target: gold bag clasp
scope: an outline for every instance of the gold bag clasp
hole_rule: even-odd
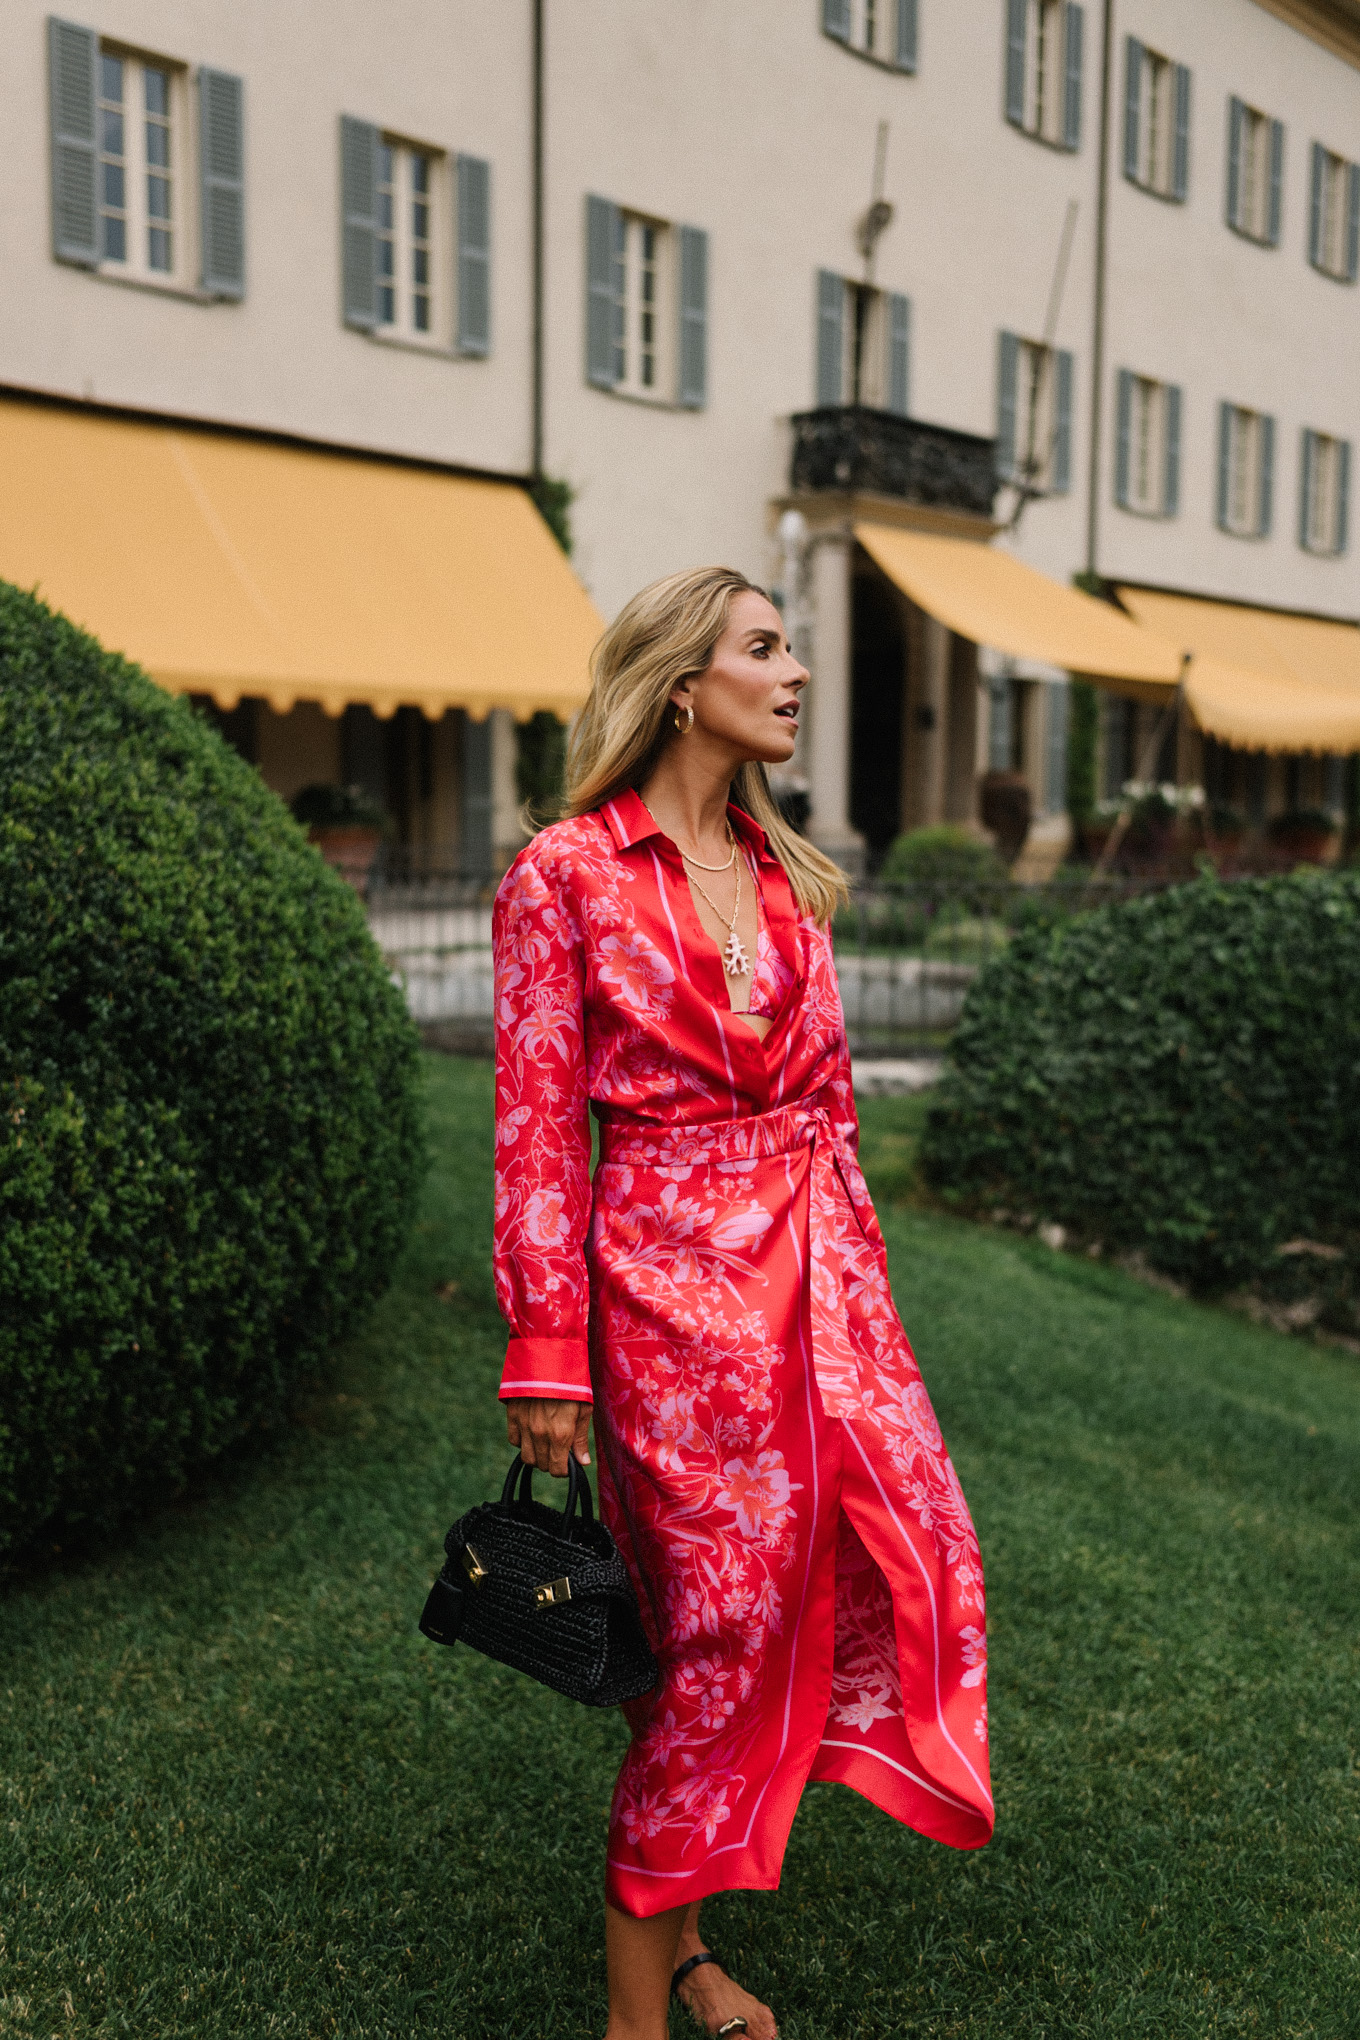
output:
[[[535,1604],[538,1609],[545,1609],[572,1599],[569,1578],[563,1577],[539,1586],[535,1591]]]
[[[481,1586],[489,1576],[489,1570],[471,1545],[467,1544],[463,1549],[462,1564],[472,1586]]]

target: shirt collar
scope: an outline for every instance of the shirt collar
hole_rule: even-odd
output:
[[[618,849],[627,849],[663,832],[635,790],[629,788],[611,798],[599,810]],[[739,841],[761,860],[772,861],[765,832],[758,823],[737,806],[729,804],[727,812],[734,833]]]

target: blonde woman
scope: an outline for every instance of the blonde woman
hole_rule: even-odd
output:
[[[572,1453],[585,1465],[594,1408],[602,1512],[629,1564],[661,1672],[656,1690],[626,1710],[633,1737],[614,1794],[605,1871],[610,2040],[663,2040],[673,1991],[709,2033],[775,2040],[775,2015],[731,1978],[700,1937],[699,1902],[719,1890],[776,1888],[792,1819],[808,1779],[842,1782],[921,1833],[965,1849],[990,1838],[982,1569],[970,1516],[890,1295],[882,1238],[856,1158],[857,1126],[828,923],[845,887],[840,870],[780,820],[765,771],[792,758],[807,673],[794,657],[777,609],[739,573],[717,567],[673,575],[636,595],[603,637],[568,761],[567,818],[540,832],[505,876],[495,910],[497,1062],[496,1261],[499,1303],[512,1329],[501,1388],[511,1440],[526,1461],[561,1476]],[[600,1122],[600,1159],[591,1183],[589,1112]]]

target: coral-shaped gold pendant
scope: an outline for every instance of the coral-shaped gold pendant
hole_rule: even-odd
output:
[[[751,965],[742,943],[734,931],[729,936],[724,955],[724,965],[727,976],[751,975]]]

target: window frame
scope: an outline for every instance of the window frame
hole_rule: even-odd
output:
[[[1279,248],[1282,238],[1285,123],[1233,94],[1228,101],[1228,155],[1226,199],[1227,225],[1240,237],[1262,248]],[[1249,164],[1253,173],[1260,172],[1261,218],[1249,217],[1244,188]],[[1259,164],[1254,142],[1261,140]]]
[[[1219,420],[1217,527],[1227,536],[1254,542],[1270,538],[1273,507],[1275,416],[1226,399],[1220,401]],[[1236,517],[1232,499],[1240,493],[1256,500],[1250,521]],[[1240,453],[1249,422],[1252,444],[1246,456],[1251,465],[1242,473]]]
[[[1070,155],[1081,150],[1082,99],[1084,92],[1084,8],[1080,0],[1006,0],[1005,118],[1008,124],[1028,139]],[[1052,15],[1058,18],[1058,35],[1050,41],[1046,24]],[[1058,109],[1050,129],[1045,110],[1050,103]]]
[[[1311,267],[1329,281],[1354,286],[1360,266],[1360,165],[1315,139],[1310,148],[1308,259]],[[1334,265],[1327,257],[1328,215],[1335,209],[1338,259]]]
[[[821,0],[820,13],[822,36],[856,58],[901,76],[915,76],[919,69],[919,0],[836,0],[829,6]],[[874,43],[878,45],[882,28],[882,49],[869,46],[865,39],[866,18],[874,24]],[[832,24],[833,15],[847,22],[845,33]]]
[[[619,255],[623,281],[619,297],[621,336],[616,346],[616,363],[621,363],[613,386],[615,394],[649,404],[675,405],[678,369],[674,341],[678,318],[678,233],[671,223],[632,208],[619,208],[623,239]],[[651,377],[643,373],[649,352],[651,359]],[[645,328],[651,320],[650,346]],[[652,244],[649,256],[646,244],[650,235]],[[650,279],[651,295],[645,289]]]
[[[585,333],[584,370],[586,386],[652,408],[700,412],[709,405],[710,257],[708,230],[589,192],[585,193]],[[644,382],[641,372],[646,317],[652,320],[653,380]],[[654,236],[651,260],[652,297],[643,295],[645,237]]]
[[[1156,521],[1169,521],[1178,516],[1180,505],[1180,450],[1183,396],[1181,386],[1137,370],[1120,368],[1116,381],[1116,412],[1114,498],[1116,506],[1131,515]],[[1135,450],[1135,435],[1144,440],[1138,428],[1140,420],[1148,426],[1155,443],[1152,454],[1156,486],[1145,491],[1134,486],[1140,455]]]
[[[1300,491],[1298,541],[1300,549],[1312,557],[1322,559],[1339,559],[1348,551],[1350,442],[1341,436],[1303,426],[1300,441]],[[1314,517],[1316,481],[1319,453],[1325,448],[1330,450],[1328,465],[1332,470],[1329,490],[1327,542],[1317,542]]]
[[[130,46],[116,38],[96,35],[94,44],[96,125],[94,157],[97,253],[92,270],[101,278],[176,295],[208,295],[195,287],[200,241],[197,200],[195,109],[188,70],[183,64]],[[153,225],[147,188],[161,167],[151,162],[147,144],[153,114],[147,109],[147,74],[159,74],[167,80],[168,178],[171,210],[167,229],[171,238],[171,259],[168,268],[152,267],[149,244],[152,232],[163,230]],[[124,146],[121,161],[124,184],[124,205],[117,209],[107,204],[107,170],[115,160],[105,146],[106,116],[114,107],[104,90],[104,64],[111,61],[123,66],[121,112]],[[106,221],[120,211],[128,252],[119,258],[105,253]]]
[[[1140,191],[1171,205],[1188,202],[1191,104],[1192,85],[1190,68],[1129,34],[1125,39],[1123,173],[1126,180]],[[1161,161],[1154,163],[1148,128],[1147,112],[1156,102],[1159,92],[1166,102],[1163,108]]]
[[[449,275],[453,229],[452,210],[447,198],[451,174],[447,150],[379,128],[374,182],[377,196],[374,237],[374,322],[371,336],[387,345],[400,345],[443,354],[452,353],[453,309]],[[421,291],[414,271],[418,245],[412,217],[422,197],[413,180],[417,163],[424,164],[429,187],[423,197],[428,213],[424,243],[427,273],[425,292],[427,325],[420,327],[415,314]],[[384,190],[383,153],[390,154],[398,174],[393,190],[393,217],[390,232],[383,216]],[[390,287],[382,269],[382,248],[389,239],[393,249],[393,281]],[[390,320],[383,317],[383,295],[391,287],[396,316]]]
[[[911,338],[911,300],[909,294],[846,277],[835,270],[818,271],[817,336],[814,364],[814,396],[816,408],[828,407],[822,389],[822,322],[832,314],[823,294],[831,278],[839,285],[839,393],[835,406],[865,409],[887,416],[910,416]],[[895,392],[901,399],[900,404],[893,401]]]
[[[1001,483],[1024,490],[1028,496],[1039,500],[1070,495],[1075,375],[1075,355],[1069,350],[1005,330],[1000,335],[998,390],[997,476]],[[1027,474],[1018,455],[1022,409],[1034,417],[1034,442],[1045,446],[1044,458]],[[1022,400],[1022,380],[1030,386]],[[1006,451],[1008,410],[1010,446]]]

